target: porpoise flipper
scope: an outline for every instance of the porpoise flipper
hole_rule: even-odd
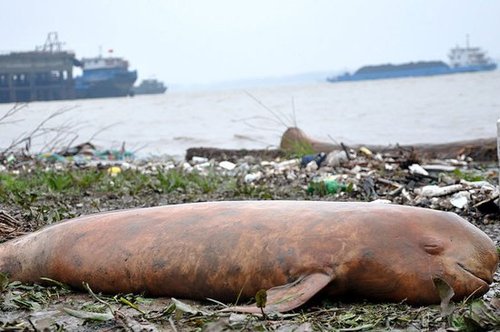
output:
[[[299,307],[304,304],[320,291],[334,279],[334,277],[325,273],[314,273],[302,277],[291,283],[271,288],[272,289],[267,290],[267,298],[266,305],[264,308],[264,313],[279,312],[284,312],[292,310]],[[249,313],[261,313],[261,309],[254,304],[253,305],[237,306],[227,308],[223,311],[229,311]]]

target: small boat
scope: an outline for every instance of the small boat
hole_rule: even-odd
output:
[[[161,82],[155,79],[145,79],[137,86],[132,88],[132,93],[137,95],[148,94],[163,94],[167,89],[167,87]]]

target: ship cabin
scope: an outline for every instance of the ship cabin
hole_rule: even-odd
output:
[[[109,69],[116,70],[116,69],[127,70],[129,65],[127,61],[121,58],[113,57],[97,57],[95,58],[84,58],[81,60],[83,69],[84,71],[101,70],[105,70]]]
[[[450,50],[449,56],[450,64],[453,68],[471,66],[482,65],[486,65],[490,63],[490,60],[486,57],[485,52],[481,51],[480,47],[467,47],[463,48],[458,46]]]

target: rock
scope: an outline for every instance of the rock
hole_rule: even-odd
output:
[[[470,193],[467,191],[461,191],[454,194],[453,195],[449,200],[451,204],[455,207],[462,209],[467,206],[469,201],[471,197]]]

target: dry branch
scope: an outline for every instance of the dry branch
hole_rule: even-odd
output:
[[[19,147],[20,145],[25,144],[24,149],[27,154],[31,148],[31,144],[34,139],[39,137],[44,136],[51,132],[56,132],[57,134],[55,139],[48,143],[49,145],[59,138],[59,132],[67,130],[68,126],[67,123],[54,128],[46,127],[47,123],[55,118],[60,116],[74,109],[76,107],[68,107],[56,111],[43,120],[37,125],[31,131],[22,133],[18,137],[13,140],[9,146],[2,151],[0,151],[0,155],[4,155],[10,152],[14,149]],[[1,119],[5,119],[20,111],[23,107],[14,108],[8,111]]]
[[[0,116],[0,125],[2,125],[14,123],[20,121],[22,120],[10,121],[4,121],[7,119],[13,116],[17,113],[23,109],[28,105],[26,104],[15,104],[12,108],[7,111],[4,115]]]

